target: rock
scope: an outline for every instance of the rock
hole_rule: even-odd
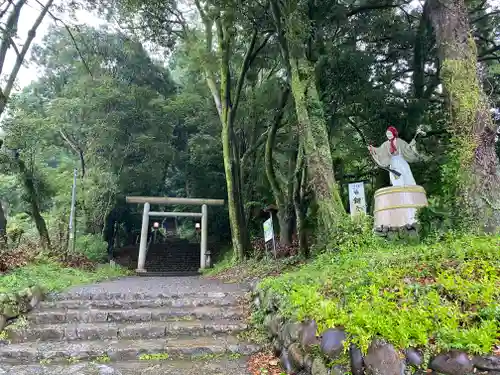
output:
[[[31,289],[31,299],[29,303],[29,304],[32,310],[34,308],[43,300],[43,291],[41,287],[37,286],[33,286]]]
[[[4,329],[6,325],[7,319],[4,315],[0,314],[0,333]]]
[[[404,363],[397,352],[391,344],[387,344],[380,340],[374,340],[370,346],[364,360],[367,375],[402,375],[404,372]]]
[[[413,366],[416,367],[420,367],[423,362],[423,356],[421,352],[416,349],[410,348],[406,350],[406,360],[408,364]]]
[[[297,323],[287,323],[283,325],[281,332],[280,338],[285,348],[287,348],[293,343],[298,341],[300,332],[301,330],[301,324]]]
[[[288,351],[292,360],[293,360],[294,364],[296,368],[301,369],[304,367],[304,357],[305,353],[302,350],[300,344],[296,343],[294,343],[289,346]]]
[[[273,312],[277,310],[277,306],[278,306],[276,298],[273,294],[271,290],[269,290],[263,294],[262,303],[262,307],[268,312]]]
[[[282,348],[278,339],[276,337],[272,342],[272,349],[274,354],[278,357],[281,355],[282,349]]]
[[[123,375],[120,371],[111,367],[107,365],[99,364],[85,363],[87,364],[80,364],[71,366],[65,370],[65,375]]]
[[[256,310],[259,310],[261,307],[261,301],[259,296],[256,296],[253,301],[253,303],[255,307]]]
[[[317,323],[313,320],[309,321],[303,323],[301,328],[299,340],[304,350],[309,350],[312,346],[317,345],[319,341],[316,335],[317,329]]]
[[[446,353],[441,354],[435,357],[430,363],[429,367],[433,370],[448,375],[467,375],[473,372],[473,364],[466,353],[459,351],[454,350]]]
[[[483,357],[477,356],[473,358],[473,365],[480,370],[487,371],[496,371],[500,372],[500,357],[496,356],[489,356]]]
[[[311,371],[311,375],[329,375],[329,371],[323,362],[321,358],[317,357],[313,360]]]
[[[292,374],[296,373],[298,369],[297,368],[294,364],[292,360],[291,356],[287,349],[283,349],[282,354],[281,352],[280,360],[284,370],[285,370],[286,374]]]
[[[346,366],[338,365],[334,365],[331,370],[330,373],[332,375],[343,375],[350,374],[349,370]]]
[[[304,369],[309,373],[311,372],[314,358],[311,355],[307,354],[306,354],[304,358]]]
[[[322,334],[320,347],[323,354],[332,359],[337,358],[343,352],[344,348],[344,342],[346,339],[346,335],[344,331],[339,329],[328,329]]]
[[[353,344],[351,344],[349,350],[349,354],[351,370],[352,375],[363,375],[364,373],[364,363],[362,353],[360,349],[358,348]]]
[[[281,316],[277,314],[270,314],[266,316],[264,323],[272,337],[275,337],[279,335],[282,323],[282,319],[283,320]]]

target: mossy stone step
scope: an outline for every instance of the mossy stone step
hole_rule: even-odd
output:
[[[33,341],[65,341],[88,340],[127,339],[147,339],[164,338],[175,336],[186,336],[195,337],[208,336],[216,334],[235,334],[244,331],[248,326],[242,321],[218,320],[212,320],[206,321],[197,320],[193,321],[153,322],[141,322],[136,324],[120,323],[57,324],[53,325],[30,325],[23,327],[15,325],[9,327],[5,330],[9,343],[19,343]]]
[[[199,357],[226,354],[250,355],[258,351],[259,347],[254,344],[241,342],[233,336],[221,335],[221,336],[140,340],[117,340],[58,342],[34,342],[5,345],[0,350],[0,364],[19,364],[56,362],[63,363],[70,363],[83,360],[89,361],[105,359],[116,362],[155,358],[159,355],[163,358],[195,359]]]
[[[238,298],[231,296],[206,297],[190,296],[185,297],[171,298],[166,298],[114,299],[78,300],[74,299],[45,301],[39,305],[39,309],[77,309],[81,308],[100,309],[127,309],[148,308],[171,307],[188,307],[211,306],[233,306],[239,303]]]
[[[190,308],[147,308],[123,310],[95,309],[64,309],[44,310],[34,311],[26,317],[29,322],[37,324],[50,324],[80,322],[84,323],[101,322],[138,322],[157,321],[190,320],[199,319],[203,320],[220,319],[229,319],[236,320],[245,318],[245,312],[243,308],[239,307],[229,307],[231,308],[205,306]]]
[[[188,360],[147,360],[119,363],[83,363],[60,365],[24,365],[4,367],[2,373],[2,365],[0,365],[0,374],[5,375],[121,375],[201,375],[248,375],[246,357],[225,357],[220,358],[217,356],[214,358],[209,357],[194,361]]]
[[[242,297],[246,294],[243,292],[236,292],[232,293],[222,292],[208,292],[186,293],[165,293],[143,292],[132,293],[128,292],[112,292],[78,291],[71,292],[61,293],[47,295],[45,300],[53,302],[56,301],[68,300],[87,301],[118,300],[139,300],[162,299],[177,299],[200,298],[208,298],[213,300],[230,297]]]

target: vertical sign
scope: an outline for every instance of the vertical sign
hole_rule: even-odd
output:
[[[271,217],[264,222],[263,226],[264,232],[264,236],[265,244],[267,244],[267,242],[272,240],[273,244],[273,253],[276,258],[276,249],[274,237],[273,221],[272,214],[271,212]]]
[[[351,216],[355,215],[362,212],[366,214],[367,209],[366,202],[364,187],[364,182],[359,182],[355,183],[349,183],[349,192],[350,210]]]

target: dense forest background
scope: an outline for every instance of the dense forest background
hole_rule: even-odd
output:
[[[421,216],[429,231],[463,227],[491,231],[500,228],[500,148],[497,110],[500,104],[500,10],[494,1],[471,0],[385,1],[314,1],[298,0],[240,1],[197,0],[187,3],[171,1],[105,0],[73,3],[67,8],[86,7],[109,19],[110,27],[96,28],[55,23],[41,43],[32,45],[24,59],[40,68],[40,78],[17,93],[2,89],[4,139],[0,167],[0,232],[4,233],[3,242],[36,237],[44,247],[67,246],[73,170],[77,167],[77,242],[88,254],[100,253],[105,241],[117,240],[116,247],[129,243],[140,226],[140,208],[125,204],[125,195],[146,195],[221,198],[229,203],[222,209],[210,209],[209,232],[220,240],[232,242],[236,258],[250,254],[250,239],[261,236],[263,211],[272,204],[277,207],[280,244],[288,245],[297,240],[301,252],[307,254],[310,243],[341,235],[348,206],[347,183],[364,181],[370,211],[374,190],[389,185],[389,175],[373,163],[366,146],[382,144],[387,126],[395,126],[404,140],[411,141],[420,125],[426,133],[416,139],[425,160],[412,166],[417,183],[425,187],[432,207]],[[15,47],[15,31],[20,18],[10,18],[15,3],[6,1],[1,6],[4,25],[0,58]],[[51,18],[52,0],[39,9]],[[20,10],[28,2],[17,1]]]

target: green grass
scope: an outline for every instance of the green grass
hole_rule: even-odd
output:
[[[91,283],[126,275],[128,272],[122,268],[116,267],[112,267],[108,265],[100,267],[94,271],[87,271],[79,269],[64,267],[58,263],[52,262],[42,262],[20,267],[0,277],[0,293],[16,292],[33,285],[38,284],[48,292],[59,291],[75,285]]]
[[[297,268],[298,264],[303,264],[303,261],[298,257],[293,257],[274,260],[274,258],[258,259],[251,258],[237,264],[232,258],[228,257],[213,266],[215,267],[203,271],[203,274],[208,277],[216,277],[225,281],[238,282],[244,281],[250,279],[260,279],[272,275],[278,275],[282,273]]]
[[[500,340],[500,237],[450,236],[436,243],[413,245],[391,244],[368,235],[365,239],[343,243],[339,251],[322,254],[312,262],[295,271],[276,277],[268,277],[259,285],[262,290],[271,290],[278,298],[282,314],[295,320],[313,319],[317,321],[320,332],[329,327],[343,326],[352,340],[366,350],[373,337],[383,337],[399,348],[420,347],[432,352],[451,348],[467,350],[472,353],[488,353]]]

